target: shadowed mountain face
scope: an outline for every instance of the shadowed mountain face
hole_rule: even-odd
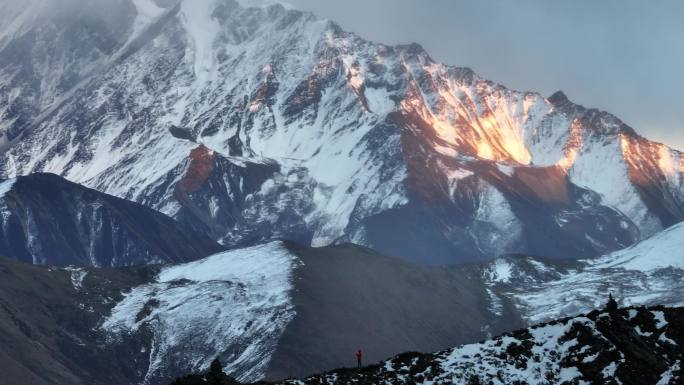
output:
[[[346,365],[349,360],[349,352],[362,347],[370,360],[378,360],[404,350],[431,351],[486,338],[489,332],[497,333],[524,325],[511,305],[497,314],[489,308],[485,286],[454,269],[419,267],[354,246],[313,249],[291,244],[274,243],[266,245],[221,253],[200,261],[162,267],[151,266],[120,269],[44,268],[0,258],[0,366],[10,374],[9,379],[29,379],[36,384],[165,384],[177,376],[204,369],[215,358],[220,356],[226,371],[242,381],[310,374]]]
[[[122,292],[151,279],[149,269],[135,270],[79,270],[51,269],[0,258],[0,366],[3,372],[2,383],[39,385],[58,384],[98,384],[131,384],[129,378],[137,376],[135,367],[131,362],[131,350],[124,345],[110,346],[104,343],[104,336],[95,330],[102,315],[107,313],[114,303],[122,299]]]
[[[515,308],[506,304],[500,315],[492,312],[485,287],[456,268],[424,268],[392,258],[382,256],[368,249],[350,245],[311,249],[289,244],[289,249],[300,258],[302,265],[295,270],[292,301],[297,313],[285,330],[273,355],[265,377],[278,379],[314,373],[321,368],[335,368],[349,364],[355,350],[364,349],[368,362],[374,362],[400,351],[433,351],[484,338],[490,333],[499,333],[522,324]]]
[[[362,40],[331,22],[283,6],[247,7],[233,0],[174,1],[124,0],[109,3],[107,23],[98,23],[100,12],[81,11],[83,24],[76,33],[68,33],[75,24],[51,12],[37,12],[55,1],[37,0],[21,7],[22,16],[0,40],[0,131],[8,135],[0,151],[0,174],[8,178],[38,172],[51,172],[106,193],[142,203],[230,245],[249,245],[282,238],[316,246],[353,242],[422,263],[439,264],[491,258],[501,254],[518,253],[558,257],[595,256],[630,245],[684,219],[684,160],[679,152],[644,139],[611,114],[573,104],[561,92],[547,98],[535,93],[511,90],[476,75],[472,70],[437,63],[418,45],[391,47]]]
[[[112,269],[46,268],[0,259],[0,340],[0,365],[17,378],[55,378],[56,384],[164,384],[179,376],[204,371],[219,356],[227,373],[242,381],[302,377],[353,364],[355,350],[362,349],[369,364],[405,351],[437,351],[490,338],[497,334],[585,312],[604,303],[607,292],[612,291],[622,305],[682,305],[684,264],[681,226],[677,226],[633,247],[592,260],[566,261],[519,256],[500,258],[490,262],[449,267],[427,267],[384,256],[365,248],[349,245],[314,248],[279,242],[222,252],[198,261],[170,265]],[[518,377],[511,367],[525,362],[531,374],[563,375],[564,369],[577,364],[582,375],[594,382],[619,351],[626,354],[633,350],[613,350],[609,342],[589,341],[602,356],[592,365],[579,365],[589,351],[582,350],[594,327],[603,333],[609,325],[600,314],[589,321],[566,322],[559,334],[533,340],[532,356],[526,334],[516,334],[516,342],[508,336],[490,343],[462,348],[459,358],[432,374],[470,377],[481,362],[493,365],[480,374],[485,377],[504,369],[512,382]],[[634,343],[650,346],[640,359],[616,368],[619,377],[669,348],[665,337],[676,340],[670,329],[648,324],[661,316],[640,311],[625,321],[634,327],[637,319],[644,322]],[[433,355],[409,355],[379,371],[365,374],[388,376],[403,375],[405,359],[430,359],[425,365],[438,365],[450,352]],[[643,374],[649,379],[675,364],[672,355]],[[578,340],[577,348],[562,352],[572,337]],[[677,315],[665,317],[676,328]],[[43,348],[33,355],[35,344]]]
[[[147,264],[175,263],[199,259],[220,251],[224,248],[205,235],[185,228],[170,218],[144,206],[92,190],[73,183],[51,174],[34,174],[3,182],[0,187],[0,254],[28,263],[63,266],[70,265],[108,267]]]

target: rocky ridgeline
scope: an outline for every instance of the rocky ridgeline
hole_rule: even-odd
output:
[[[518,331],[476,344],[466,345],[450,350],[428,354],[412,352],[401,354],[387,361],[360,369],[341,369],[299,380],[286,380],[276,383],[284,385],[315,384],[562,384],[648,384],[669,385],[680,384],[683,378],[682,366],[684,339],[684,308],[634,308],[597,310],[585,315],[559,320]],[[210,373],[203,375],[196,375],[176,380],[173,385],[210,384],[234,384],[228,375],[218,375]]]

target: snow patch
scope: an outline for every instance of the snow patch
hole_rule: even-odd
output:
[[[666,327],[667,327],[668,323],[665,318],[664,313],[661,311],[654,311],[650,313],[652,313],[656,322],[656,329],[660,330]]]
[[[673,383],[673,380],[677,380],[679,378],[675,374],[680,371],[681,362],[677,361],[671,368],[661,375],[661,378],[656,385],[668,385]]]
[[[489,266],[485,273],[486,279],[490,282],[505,283],[509,282],[513,275],[513,266],[510,262],[503,258],[499,258],[492,262]]]
[[[6,180],[2,182],[0,182],[0,198],[1,198],[11,190],[13,186],[16,181],[16,177],[12,179]]]
[[[87,271],[81,268],[71,266],[64,269],[66,271],[70,273],[71,282],[73,286],[76,291],[80,291],[82,288],[84,280],[88,273]]]
[[[237,373],[240,380],[254,381],[262,377],[280,336],[295,314],[290,295],[292,288],[292,274],[298,260],[279,241],[265,245],[225,252],[195,262],[164,268],[154,283],[134,288],[112,311],[100,327],[115,338],[137,332],[145,324],[153,330],[151,346],[147,349],[150,353],[150,363],[145,381],[164,375],[164,368],[174,366],[186,369],[190,372],[204,370],[215,357],[222,356],[227,373]],[[183,346],[194,346],[191,351]],[[232,347],[241,347],[232,353]]]

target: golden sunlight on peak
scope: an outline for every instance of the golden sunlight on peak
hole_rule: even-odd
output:
[[[577,151],[575,148],[571,148],[566,151],[565,157],[558,162],[557,165],[566,171],[566,172],[571,169],[575,162],[578,154],[577,155]]]
[[[502,143],[504,149],[511,157],[515,161],[521,164],[525,165],[529,165],[532,161],[532,157],[529,151],[526,147],[523,142],[520,138],[503,138]]]
[[[502,149],[507,157],[516,162],[525,165],[529,165],[532,159],[530,152],[525,145],[518,129],[514,128],[510,121],[501,124],[494,115],[489,115],[478,120],[480,127],[485,133],[495,141],[495,145]],[[478,150],[482,146],[490,149],[481,151],[484,153],[493,152],[491,143],[479,143]]]
[[[559,161],[557,165],[566,171],[566,172],[572,168],[578,156],[580,149],[583,144],[581,126],[581,122],[576,118],[572,123],[570,136],[566,145],[564,153],[564,158]]]
[[[663,171],[665,175],[673,175],[681,171],[681,159],[678,159],[679,157],[665,145],[658,145],[658,162],[659,168]],[[677,164],[679,160],[679,164]]]
[[[492,148],[487,142],[480,142],[477,146],[477,154],[480,158],[488,160],[496,160],[493,149]]]

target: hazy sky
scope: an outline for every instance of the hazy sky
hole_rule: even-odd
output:
[[[539,91],[547,96],[560,88],[574,102],[612,112],[647,137],[684,149],[684,0],[566,0],[287,0],[290,4],[336,21],[346,29],[369,39],[388,44],[418,42],[437,60],[450,64],[470,67],[485,77],[515,89]]]

